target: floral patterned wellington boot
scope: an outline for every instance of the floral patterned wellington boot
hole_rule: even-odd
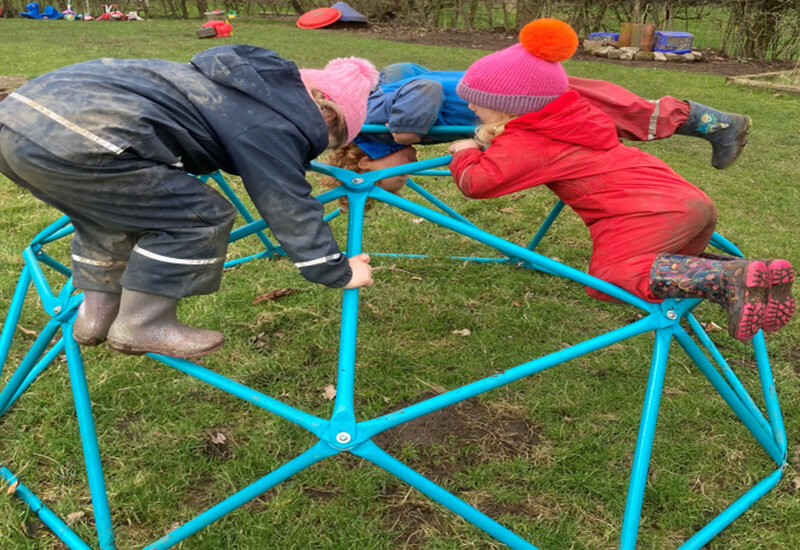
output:
[[[763,261],[739,259],[723,261],[714,259],[667,254],[656,256],[651,272],[650,288],[655,296],[661,298],[704,298],[720,305],[728,311],[728,332],[733,338],[743,341],[748,341],[760,330],[766,307],[768,290],[768,270]]]
[[[792,318],[796,310],[796,303],[792,293],[792,284],[795,278],[792,264],[786,260],[780,259],[761,260],[767,265],[769,286],[767,303],[761,327],[766,332],[775,332],[786,326]],[[702,253],[700,257],[722,261],[737,260],[737,257],[710,253]]]

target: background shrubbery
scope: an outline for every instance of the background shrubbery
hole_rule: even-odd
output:
[[[649,2],[640,0],[351,0],[347,3],[367,16],[371,22],[423,27],[510,31],[537,17],[556,16],[569,21],[583,37],[594,31],[618,31],[621,23],[629,21],[655,23],[661,30],[686,30],[698,35],[711,34],[697,46],[718,48],[733,56],[763,59],[796,59],[800,53],[800,0],[673,0],[660,0]],[[333,5],[334,0],[120,0],[119,9],[125,12],[136,10],[145,17],[188,18],[202,17],[203,12],[215,9],[235,10],[241,15],[251,17],[294,16],[314,8]],[[102,13],[102,0],[75,0],[71,8],[78,12]],[[5,18],[15,16],[31,0],[0,0]],[[52,4],[59,10],[67,9],[67,0],[53,0]]]

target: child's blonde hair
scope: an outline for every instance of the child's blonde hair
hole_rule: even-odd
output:
[[[365,172],[359,166],[360,160],[369,156],[362,149],[352,142],[341,147],[329,151],[324,160],[329,165],[360,173]],[[334,189],[343,183],[335,177],[326,175],[321,178],[321,183],[324,188],[329,189]],[[348,202],[346,197],[339,198],[339,205],[343,212],[347,212],[348,208]],[[368,199],[365,206],[365,211],[371,209],[374,203],[373,199]]]
[[[502,134],[507,123],[519,116],[508,113],[502,113],[502,116],[497,120],[493,122],[480,125],[475,130],[476,139],[484,146],[488,146],[492,140]]]
[[[348,135],[347,127],[345,118],[338,105],[318,89],[312,89],[312,98],[318,106],[325,120],[330,135],[328,149],[337,149],[341,147],[346,143]]]

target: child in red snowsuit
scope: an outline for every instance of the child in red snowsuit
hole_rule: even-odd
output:
[[[453,158],[450,168],[456,185],[469,198],[490,198],[545,184],[580,216],[589,229],[593,247],[589,273],[653,302],[668,298],[702,297],[721,304],[729,312],[729,333],[739,340],[749,340],[759,330],[776,331],[788,323],[796,307],[790,291],[794,276],[791,264],[784,260],[758,261],[702,254],[715,230],[717,212],[709,197],[654,156],[620,143],[612,120],[570,89],[561,62],[571,56],[577,44],[577,36],[565,22],[542,18],[527,25],[520,34],[521,43],[478,60],[466,72],[457,89],[483,123],[477,138],[488,146],[484,150],[476,140],[461,140],[450,145]],[[606,300],[611,298],[593,289],[587,289],[590,296]]]

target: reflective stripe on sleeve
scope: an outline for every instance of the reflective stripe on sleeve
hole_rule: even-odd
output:
[[[650,117],[649,123],[647,141],[653,140],[656,138],[657,126],[658,119],[660,108],[660,100],[651,101],[654,105],[654,109]]]
[[[13,92],[7,96],[19,101],[32,108],[65,127],[81,135],[118,155],[125,151],[116,145],[104,139],[88,130],[73,123],[41,104],[18,93]]]
[[[330,255],[312,260],[301,262],[296,262],[295,265],[298,268],[307,267],[322,264],[330,261],[337,260],[343,255],[340,253],[335,253],[337,254]]]
[[[161,255],[144,249],[136,245],[132,251],[149,258],[166,263],[182,265],[209,265],[223,262],[226,258],[224,256],[220,257],[203,259],[191,259],[177,258]]]

